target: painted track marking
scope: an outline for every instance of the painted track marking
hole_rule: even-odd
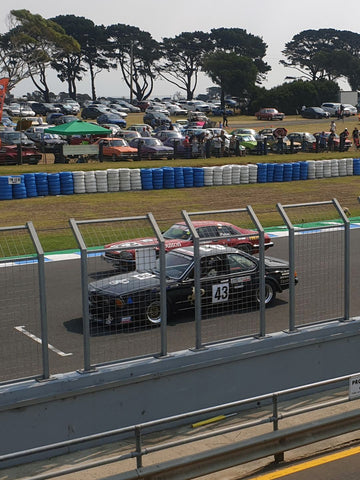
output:
[[[26,330],[25,326],[18,326],[14,328],[16,329],[16,330],[22,333],[36,342],[40,344],[42,344],[42,339],[41,339],[33,334],[27,330]],[[71,353],[65,353],[50,344],[48,344],[48,349],[52,351],[62,357],[74,355]]]

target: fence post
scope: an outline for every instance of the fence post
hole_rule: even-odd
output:
[[[46,303],[45,273],[44,264],[44,252],[37,235],[32,222],[28,222],[26,224],[32,240],[37,252],[38,262],[39,284],[40,307],[41,333],[42,358],[43,372],[43,379],[49,379],[50,375],[49,370],[48,336],[47,314]]]
[[[274,394],[272,397],[273,411],[273,431],[278,431],[278,419],[279,421],[278,412],[278,394]],[[274,455],[274,459],[275,463],[279,463],[283,461],[284,461],[284,452],[279,452]]]
[[[83,337],[84,359],[84,374],[94,370],[91,366],[90,357],[90,328],[89,319],[88,296],[88,287],[87,280],[88,276],[87,267],[87,248],[83,240],[80,232],[78,226],[72,217],[69,221],[73,232],[81,252],[81,275],[82,297],[82,305],[83,327]]]

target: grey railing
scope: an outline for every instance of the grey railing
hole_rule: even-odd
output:
[[[119,464],[117,478],[120,480],[151,479],[156,471],[156,478],[191,479],[195,468],[198,476],[228,468],[272,455],[277,463],[283,460],[285,451],[360,429],[360,414],[358,408],[354,407],[354,411],[345,412],[306,423],[302,420],[299,425],[280,430],[280,421],[290,417],[307,414],[319,410],[336,406],[358,398],[357,394],[352,396],[350,387],[351,383],[358,382],[359,373],[305,385],[221,405],[114,430],[0,456],[0,462],[21,459],[22,463],[30,456],[62,449],[81,444],[85,449],[86,443],[118,437],[134,437],[134,446],[129,452],[95,461],[82,463],[72,467],[28,477],[28,480],[44,480],[134,458],[136,465],[133,470],[124,471]],[[272,430],[223,447],[214,449],[165,462],[157,462],[155,466],[143,467],[143,460],[145,456],[184,445],[206,440],[210,438],[260,426],[271,423]],[[240,415],[254,408],[260,405],[271,405],[271,414],[253,420],[239,421],[229,426],[151,446],[144,446],[144,435],[151,432],[169,429],[173,423],[180,425],[191,419],[193,429],[222,420],[232,415]],[[308,395],[312,392],[318,393],[327,389],[341,388],[341,394],[348,383],[349,394],[315,402],[308,401],[306,406],[298,408],[288,408],[282,412],[279,406],[281,401],[291,402],[291,398]]]

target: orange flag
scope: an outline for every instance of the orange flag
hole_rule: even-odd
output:
[[[7,88],[9,82],[9,78],[1,78],[0,81],[0,122],[2,118],[3,108],[3,107],[5,99]]]

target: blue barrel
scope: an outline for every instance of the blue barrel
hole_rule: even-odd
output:
[[[203,168],[199,167],[194,167],[193,170],[194,182],[194,186],[197,187],[203,187],[204,185],[204,172]]]
[[[274,180],[274,172],[275,164],[271,163],[268,163],[267,166],[267,182],[273,182]]]
[[[293,173],[293,164],[291,163],[286,163],[284,164],[283,173],[283,181],[288,182],[288,181],[292,181]]]
[[[162,189],[164,188],[163,169],[161,168],[153,168],[152,171],[152,184],[154,189]]]
[[[300,180],[307,180],[308,178],[308,164],[305,160],[304,162],[300,162]]]
[[[60,174],[58,173],[54,173],[52,174],[48,174],[48,180],[49,194],[52,195],[60,195],[61,193]]]
[[[60,182],[61,194],[66,195],[70,195],[74,194],[74,185],[72,172],[60,172]]]
[[[24,176],[24,181],[26,189],[27,195],[27,197],[36,197],[38,196],[36,184],[35,175],[34,173],[25,173]]]
[[[40,173],[35,173],[36,188],[37,190],[38,196],[46,196],[49,194],[48,189],[47,173],[39,172]]]
[[[278,163],[274,165],[274,182],[281,182],[283,181],[284,171],[284,164],[283,164]]]
[[[360,175],[360,158],[354,158],[353,161],[353,175]]]
[[[186,188],[193,187],[194,185],[194,177],[193,168],[191,167],[183,167],[184,185]]]
[[[174,168],[172,167],[163,167],[163,171],[164,187],[166,189],[171,189],[175,188],[175,175]]]
[[[175,188],[184,188],[185,186],[184,178],[183,167],[174,167],[174,174]]]
[[[9,176],[1,176],[0,179],[0,200],[11,200],[13,197],[12,185],[10,184],[9,183]]]
[[[142,188],[144,190],[152,190],[153,188],[153,173],[152,169],[141,169],[140,172]]]
[[[293,181],[297,181],[300,180],[300,164],[299,162],[295,162],[293,163],[292,174],[292,179]]]
[[[22,199],[27,198],[26,186],[25,185],[24,179],[24,175],[18,175],[17,178],[18,176],[21,180],[20,183],[13,184],[12,186],[13,194],[13,198],[16,199]]]
[[[258,166],[257,173],[257,182],[260,183],[266,183],[267,181],[267,169],[268,167],[266,163],[258,163],[257,166]]]

